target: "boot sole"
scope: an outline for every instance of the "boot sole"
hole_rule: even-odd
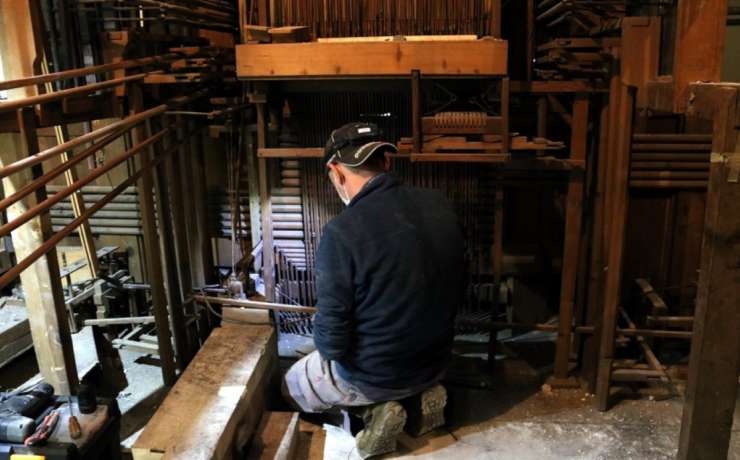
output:
[[[396,450],[397,440],[398,436],[403,430],[406,420],[406,412],[400,404],[396,403],[387,403],[391,405],[381,413],[379,420],[371,420],[371,426],[367,427],[357,435],[356,440],[358,452],[363,459],[370,457],[392,452]]]
[[[420,404],[421,412],[418,418],[409,428],[409,432],[414,436],[420,436],[439,428],[445,424],[444,410],[447,400],[447,393],[445,388],[440,385],[436,386],[423,392],[420,396]]]

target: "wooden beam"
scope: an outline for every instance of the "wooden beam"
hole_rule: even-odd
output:
[[[228,458],[241,458],[240,451],[253,432],[259,421],[265,406],[265,396],[269,388],[269,382],[278,362],[275,335],[272,326],[230,326],[215,329],[182,376],[148,423],[132,448],[134,460],[173,459],[202,460]]]
[[[619,84],[619,102],[618,115],[615,120],[616,127],[614,157],[609,164],[609,176],[607,184],[607,198],[609,203],[606,214],[612,219],[609,226],[608,241],[607,272],[604,291],[604,306],[601,330],[599,360],[596,393],[598,410],[607,410],[609,403],[612,365],[614,356],[616,325],[622,277],[622,265],[629,196],[628,192],[630,147],[633,111],[633,93],[627,85]]]
[[[605,224],[605,198],[608,154],[609,150],[608,139],[610,107],[613,102],[605,95],[601,95],[602,102],[600,112],[598,150],[596,160],[595,187],[591,198],[593,213],[590,243],[591,247],[587,299],[583,324],[600,324],[601,313],[600,308],[601,304],[604,270],[604,252],[603,235]],[[598,334],[583,337],[583,344],[581,348],[581,375],[586,384],[586,389],[590,394],[595,392],[598,352]],[[600,330],[600,326],[594,329]]]
[[[608,92],[609,88],[603,85],[599,85],[583,81],[511,81],[511,92],[518,93],[533,93],[537,94],[548,93],[569,93],[592,92]]]
[[[199,240],[199,250],[201,254],[202,271],[204,279],[196,279],[197,284],[204,283],[208,284],[214,282],[214,264],[208,212],[206,205],[206,197],[208,193],[206,175],[205,146],[206,138],[204,132],[204,128],[196,128],[201,131],[196,137],[194,143],[195,152],[193,157],[192,166],[193,182],[195,205],[195,212],[197,221]]]
[[[559,380],[568,378],[571,341],[571,328],[573,316],[581,236],[581,228],[583,205],[584,180],[583,171],[575,170],[570,174],[566,199],[564,241],[560,301],[559,326],[555,359],[555,379]],[[589,101],[587,94],[577,94],[573,107],[571,138],[571,159],[585,161],[587,148]]]
[[[161,255],[157,232],[153,192],[154,184],[151,170],[146,168],[137,184],[138,195],[142,224],[144,250],[151,291],[151,302],[159,346],[159,352],[164,384],[171,387],[176,381],[174,355],[167,302],[165,291]],[[129,91],[130,103],[134,112],[143,112],[143,95],[141,85],[133,85]],[[142,142],[148,137],[146,126],[140,125],[134,129],[136,142]],[[150,148],[145,154],[137,157],[139,166],[146,164],[153,156]]]
[[[688,98],[688,87],[692,82],[701,81],[719,81],[724,57],[724,51],[728,5],[728,0],[681,0],[677,6],[674,56],[673,67],[674,91],[673,107],[675,112],[680,113],[686,109]]]
[[[740,183],[738,179],[738,166],[740,162],[740,144],[738,140],[740,121],[740,88],[736,86],[718,87],[713,91],[721,102],[717,107],[714,119],[714,140],[706,205],[704,237],[702,244],[701,260],[688,379],[677,459],[722,459],[727,458],[738,388],[738,370],[740,366],[740,316],[737,301],[740,296],[740,284],[736,281],[740,275],[740,243],[737,236],[740,232]]]
[[[258,158],[258,165],[260,206],[262,243],[262,275],[265,286],[265,296],[268,301],[274,301],[275,280],[274,279],[274,247],[273,242],[272,219],[271,191],[269,181],[267,158]],[[267,139],[267,117],[265,104],[260,103],[256,104],[257,118],[257,133],[258,151],[266,147]]]
[[[332,78],[381,76],[397,76],[408,77],[415,68],[426,76],[498,76],[507,74],[507,41],[492,39],[482,39],[475,41],[384,42],[332,43],[246,44],[236,46],[237,77],[244,79],[269,79],[318,77]]]
[[[422,140],[423,136],[422,129],[422,114],[423,110],[422,106],[421,79],[421,75],[418,69],[411,70],[411,96],[412,118],[412,143],[415,152],[422,152]]]
[[[30,328],[40,372],[45,381],[53,385],[57,393],[70,394],[76,391],[77,381],[77,372],[64,301],[56,251],[52,249],[49,253],[39,258],[21,273],[21,284],[24,289]],[[34,28],[33,13],[30,2],[0,2],[0,22],[3,28],[3,36],[0,40],[0,51],[5,78],[12,79],[35,73],[40,70],[33,65],[38,64],[43,53]],[[17,122],[22,134],[0,134],[0,165],[4,166],[25,158],[39,151],[36,120],[33,110],[23,109],[17,113]],[[24,259],[44,243],[52,233],[50,216],[45,212],[13,232],[12,239],[18,260]],[[3,180],[4,195],[8,196],[42,173],[42,169],[39,164],[36,168],[24,170]],[[12,220],[37,203],[46,199],[44,188],[9,207],[7,211],[7,218]],[[33,96],[38,93],[35,87],[8,90],[8,98],[13,99]]]
[[[174,155],[169,155],[154,169],[154,197],[156,209],[157,227],[159,234],[158,240],[162,258],[164,278],[166,283],[166,297],[169,308],[171,329],[174,342],[175,362],[180,372],[184,371],[197,350],[192,335],[188,334],[185,318],[185,302],[183,294],[183,287],[180,283],[178,266],[177,243],[178,237],[174,227],[179,223],[180,218],[178,214],[178,221],[173,222],[173,216],[178,212],[174,209],[176,204],[171,201],[175,193],[170,194],[170,190],[175,190],[168,179],[167,171],[174,168],[171,162]],[[154,147],[155,158],[160,157],[163,149],[157,143]],[[151,124],[147,122],[148,130],[152,133]],[[171,179],[177,184],[176,178]]]

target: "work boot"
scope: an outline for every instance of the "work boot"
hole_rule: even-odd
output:
[[[363,412],[362,417],[365,423],[365,428],[356,435],[356,443],[358,452],[363,459],[395,451],[398,436],[403,430],[404,425],[406,421],[406,413],[403,407],[398,402],[390,401],[367,407]]]
[[[411,435],[416,437],[427,433],[445,424],[444,411],[447,400],[447,391],[442,385],[438,384],[404,401],[408,412],[408,417],[409,421],[406,427],[407,432]]]

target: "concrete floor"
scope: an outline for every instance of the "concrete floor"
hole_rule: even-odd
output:
[[[385,458],[446,459],[584,459],[670,459],[675,457],[681,420],[682,399],[654,401],[645,397],[638,399],[622,398],[610,411],[603,413],[594,410],[593,397],[580,390],[556,390],[544,392],[538,384],[505,384],[495,379],[491,388],[479,389],[453,382],[448,384],[448,428],[414,439],[404,435],[401,439],[398,452]],[[164,397],[160,368],[145,358],[141,353],[125,349],[120,351],[129,385],[119,396],[118,401],[123,414],[122,425],[122,439],[130,438],[123,445],[131,445],[137,432],[148,420]],[[299,458],[352,459],[351,452],[325,452],[325,448],[341,435],[333,431],[328,435],[317,421],[301,420],[302,440]],[[36,373],[35,360],[31,351],[0,372],[4,385],[19,383]],[[89,365],[94,353],[91,334],[86,330],[73,336],[79,369]],[[729,460],[740,460],[740,401],[736,411]],[[285,347],[292,350],[306,345],[302,339]],[[537,377],[529,374],[525,379]]]
[[[647,399],[623,400],[609,411],[602,413],[594,409],[593,397],[580,390],[557,390],[546,393],[536,388],[506,388],[490,390],[478,390],[450,387],[449,416],[450,427],[417,439],[403,435],[398,452],[383,458],[446,459],[495,459],[499,460],[570,459],[588,460],[607,459],[672,459],[676,456],[682,408],[682,400],[654,401]],[[330,430],[324,441],[324,460],[357,459],[354,453],[332,448],[344,434]],[[734,430],[729,460],[740,460],[740,403],[735,414]]]

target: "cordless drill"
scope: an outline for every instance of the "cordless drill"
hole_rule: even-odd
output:
[[[35,418],[48,406],[54,395],[54,388],[50,385],[43,382],[29,389],[21,392],[16,391],[5,393],[0,393],[0,442],[21,443],[34,432],[36,425]]]

